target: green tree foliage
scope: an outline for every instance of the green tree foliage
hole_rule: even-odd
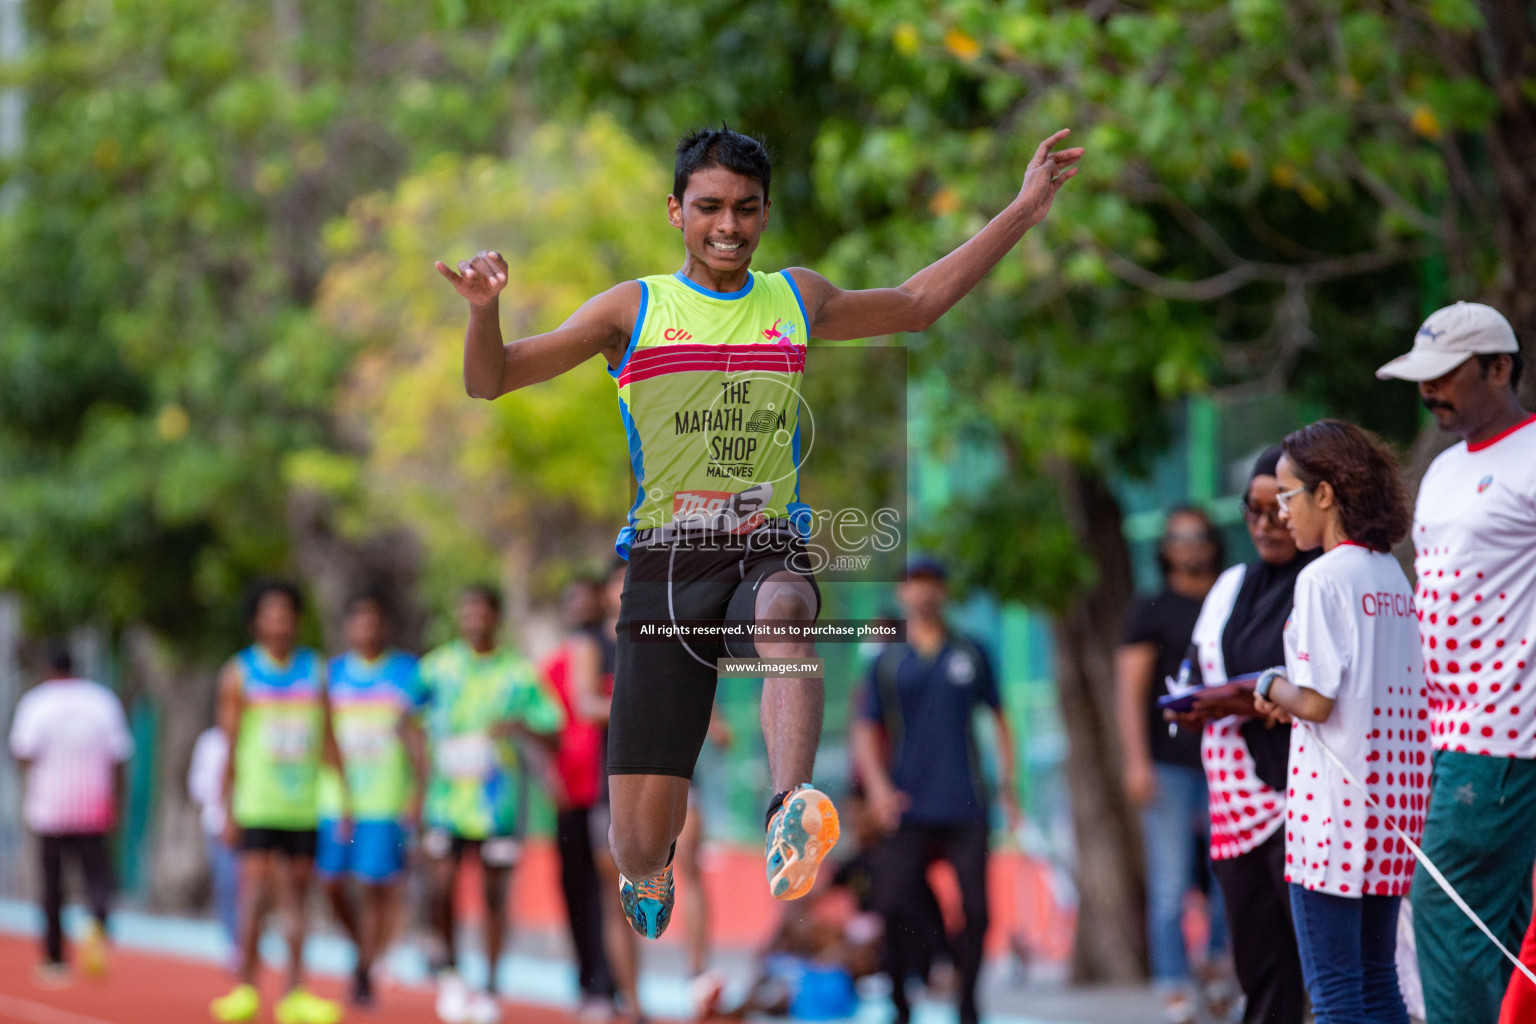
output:
[[[485,248],[499,251],[509,264],[509,284],[500,301],[508,339],[554,329],[584,300],[623,279],[667,271],[677,262],[677,235],[664,218],[668,170],[626,136],[611,119],[599,117],[578,128],[549,123],[518,142],[509,158],[441,156],[391,191],[361,198],[329,233],[331,269],[323,281],[319,310],[326,323],[360,352],[341,399],[345,421],[370,443],[356,474],[337,474],[334,485],[351,491],[368,522],[389,516],[412,527],[425,540],[436,577],[447,586],[471,567],[498,566],[515,586],[535,561],[557,573],[611,544],[623,511],[634,499],[627,449],[612,379],[599,358],[556,379],[485,404],[466,398],[461,374],[465,303],[432,269],[433,260],[457,261]],[[324,482],[324,465],[316,465],[316,483]]]
[[[485,42],[472,31],[445,32],[430,8],[397,2],[312,3],[239,0],[212,8],[179,0],[28,4],[27,55],[6,73],[28,104],[22,151],[1,169],[5,201],[0,220],[0,472],[0,587],[19,589],[44,625],[145,623],[185,645],[228,646],[238,626],[231,599],[248,575],[285,565],[285,461],[291,451],[333,443],[332,391],[351,354],[307,313],[320,271],[319,228],[354,196],[385,184],[418,159],[442,149],[493,145],[507,105],[471,87],[485,66]]]
[[[1488,235],[1462,226],[1487,200],[1465,140],[1492,116],[1492,93],[1473,71],[1446,65],[1444,39],[1466,36],[1483,23],[1474,3],[1456,0],[1404,10],[1386,3],[1286,4],[1264,0],[1136,5],[839,0],[832,3],[566,6],[552,19],[546,6],[505,15],[504,48],[549,75],[550,103],[608,105],[661,144],[689,124],[726,119],[762,133],[780,154],[790,249],[850,284],[891,283],[963,239],[1011,195],[1037,139],[1057,126],[1074,126],[1090,155],[1057,214],[960,309],[915,346],[915,366],[947,378],[951,422],[994,430],[1018,473],[979,487],[1039,528],[1028,559],[970,559],[998,570],[984,580],[1001,592],[1057,606],[1094,578],[1070,537],[1051,538],[1061,510],[1028,478],[1055,459],[1105,472],[1141,471],[1166,442],[1161,408],[1191,390],[1238,384],[1295,391],[1406,440],[1417,423],[1410,391],[1369,387],[1371,369],[1400,350],[1423,311],[1421,275],[1431,257],[1459,294],[1478,291],[1498,266]]]
[[[159,780],[149,857],[152,899],[182,909],[198,897],[203,856],[196,819],[180,780],[212,699],[211,666],[243,640],[237,593],[251,575],[297,569],[295,494],[288,472],[296,453],[337,447],[334,390],[352,355],[308,310],[322,269],[320,229],[359,194],[378,189],[438,151],[494,148],[504,131],[511,94],[481,89],[491,41],[474,28],[473,12],[390,0],[235,0],[212,7],[181,0],[32,0],[25,7],[26,52],[0,73],[26,100],[22,147],[0,164],[0,588],[19,591],[36,629],[57,630],[87,623],[121,629],[126,690],[157,707],[158,738],[141,763]],[[303,560],[320,597],[340,591],[339,575]]]

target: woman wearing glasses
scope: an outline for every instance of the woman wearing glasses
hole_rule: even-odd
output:
[[[1318,1024],[1408,1024],[1395,963],[1398,907],[1411,882],[1415,865],[1408,841],[1421,835],[1429,790],[1428,703],[1412,587],[1389,549],[1408,534],[1412,516],[1394,457],[1376,437],[1348,423],[1325,419],[1286,436],[1277,469],[1280,511],[1299,549],[1324,552],[1297,578],[1293,609],[1285,630],[1285,668],[1264,672],[1255,689],[1255,706],[1265,715],[1287,714],[1299,722],[1292,730],[1285,852],[1286,876],[1303,970]],[[1488,656],[1470,648],[1444,654],[1471,663]],[[1469,602],[1467,614],[1491,614]]]
[[[1244,1021],[1250,1024],[1301,1024],[1305,1005],[1303,976],[1292,927],[1284,861],[1287,759],[1290,729],[1259,714],[1250,695],[1226,700],[1199,702],[1193,714],[1177,716],[1181,726],[1204,726],[1202,758],[1210,791],[1212,864],[1224,897],[1236,974],[1247,999]],[[1316,556],[1300,553],[1280,517],[1276,468],[1282,448],[1274,445],[1257,459],[1242,501],[1243,515],[1259,559],[1225,571],[1208,594],[1193,634],[1202,681],[1210,687],[1284,662],[1283,628],[1290,612],[1297,576]]]

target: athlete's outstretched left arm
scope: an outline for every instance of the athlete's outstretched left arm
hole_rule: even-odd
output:
[[[831,340],[849,340],[926,329],[965,295],[1016,245],[1024,233],[1047,216],[1059,187],[1076,175],[1084,149],[1050,150],[1070,133],[1064,128],[1041,143],[1028,166],[1019,195],[981,231],[950,254],[917,273],[899,287],[863,290],[841,290],[813,271],[794,267],[790,272],[805,302],[811,336]]]

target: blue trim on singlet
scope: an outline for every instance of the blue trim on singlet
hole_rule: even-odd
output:
[[[745,285],[739,290],[732,292],[718,292],[701,286],[684,275],[680,272],[675,272],[673,276],[695,291],[710,298],[725,300],[733,300],[742,298],[749,294],[754,286],[755,276],[749,271]]]
[[[320,692],[319,667],[320,659],[316,652],[308,648],[297,648],[293,651],[288,666],[276,666],[270,655],[253,644],[239,652],[235,659],[241,671],[241,692],[247,696],[275,694],[284,692],[315,696]]]
[[[795,483],[794,500],[786,504],[786,511],[791,522],[802,538],[809,538],[811,531],[811,522],[815,514],[809,505],[800,501],[800,478],[799,474],[801,455],[801,424],[804,411],[802,399],[797,410],[797,425],[792,437],[792,460],[795,466]]]
[[[391,649],[371,664],[351,650],[328,660],[327,695],[334,705],[343,706],[355,700],[368,700],[382,694],[398,698],[404,711],[421,704],[417,676],[417,659],[404,652]]]
[[[791,274],[787,269],[778,272],[784,277],[792,291],[802,314],[802,318],[806,329],[808,342],[811,327],[807,310],[799,289]]]
[[[637,345],[642,333],[642,329],[648,306],[648,286],[644,280],[637,281],[641,288],[641,299],[636,319],[632,331],[630,340],[619,365],[613,368],[608,368],[609,375],[615,379],[620,376]]]
[[[644,460],[641,440],[636,424],[625,402],[620,397],[619,407],[629,446],[631,466],[637,483],[637,494],[628,514],[626,524],[620,531],[616,540],[615,549],[620,556],[628,559],[635,532],[635,514],[644,497]]]

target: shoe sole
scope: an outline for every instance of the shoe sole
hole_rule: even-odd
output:
[[[651,940],[659,939],[664,933],[669,925],[671,908],[664,906],[658,916],[657,929],[653,935],[647,926],[649,922],[642,913],[637,921],[638,906],[632,911],[630,906],[623,906],[625,917],[633,931],[643,938]]]
[[[814,790],[803,790],[788,797],[780,813],[780,845],[788,844],[797,854],[795,860],[769,879],[770,892],[776,899],[788,901],[800,898],[809,892],[814,885],[821,862],[836,845],[840,837],[840,822],[835,807],[826,795]],[[816,815],[814,832],[808,829],[806,819],[808,810]]]
[[[627,921],[632,929],[643,938],[654,940],[660,938],[669,925],[673,908],[673,901],[655,902],[651,896],[641,897],[635,891],[634,884],[621,876],[621,888],[620,892],[621,908]],[[641,900],[657,903],[656,927],[653,935],[650,930],[641,906]],[[675,899],[675,887],[669,894]]]

